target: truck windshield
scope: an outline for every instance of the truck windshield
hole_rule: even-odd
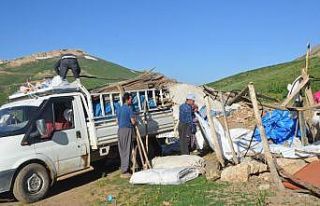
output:
[[[26,132],[26,127],[28,123],[34,115],[38,107],[32,106],[17,106],[19,107],[14,107],[2,109],[0,111],[0,137],[2,137],[16,135],[22,134]]]

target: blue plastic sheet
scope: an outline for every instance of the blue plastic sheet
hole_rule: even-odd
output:
[[[297,126],[297,121],[296,114],[293,112],[286,111],[280,110],[275,110],[271,112],[269,112],[262,118],[262,122],[265,129],[268,140],[271,139],[274,143],[278,144],[282,144],[286,141],[292,141],[295,135],[295,133]],[[260,132],[257,128],[254,133],[254,138],[259,141],[261,141]]]
[[[103,116],[102,115],[102,111],[100,103],[100,101],[97,101],[93,103],[94,116],[97,117]],[[134,112],[139,112],[139,106],[138,99],[136,95],[134,95],[132,101],[132,107]],[[106,115],[111,115],[112,113],[111,105],[110,102],[105,102],[105,106],[104,110]],[[156,108],[157,106],[155,102],[152,98],[149,98],[148,100],[148,104],[150,109]],[[144,109],[144,107],[145,95],[140,95],[140,100],[142,109]],[[114,101],[113,104],[116,112],[120,106],[120,102],[118,101]]]
[[[132,103],[133,111],[135,112],[139,112],[139,103],[137,95],[133,95]],[[148,105],[150,109],[156,108],[157,107],[155,101],[151,98],[149,98],[148,101]],[[145,95],[140,95],[140,101],[142,110],[144,110],[144,107]]]
[[[94,103],[93,104],[94,116],[97,117],[102,116],[102,111],[100,102],[96,102]],[[108,103],[105,103],[105,109],[104,107],[105,114],[110,115],[112,114],[112,111],[110,102],[106,102]],[[115,113],[117,110],[120,106],[120,105],[119,101],[114,101],[113,104],[115,109]]]

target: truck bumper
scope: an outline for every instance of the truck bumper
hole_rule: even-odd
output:
[[[11,187],[11,182],[12,184],[13,177],[15,173],[15,170],[7,170],[5,171],[1,171],[0,174],[0,193],[1,193],[5,192],[10,191]]]

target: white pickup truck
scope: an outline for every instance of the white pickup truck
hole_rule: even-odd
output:
[[[24,202],[34,202],[44,198],[50,187],[57,181],[93,170],[91,163],[108,155],[110,147],[117,144],[117,127],[115,111],[122,102],[119,93],[107,93],[91,94],[82,85],[78,84],[76,86],[43,90],[26,94],[13,95],[10,102],[0,107],[0,193],[12,191],[17,200]],[[174,130],[174,122],[171,108],[160,107],[163,102],[162,90],[148,89],[141,91],[129,91],[137,101],[135,108],[138,118],[138,126],[142,135],[157,135]],[[147,129],[143,126],[144,117],[147,117],[148,125]],[[148,108],[146,114],[144,106]]]

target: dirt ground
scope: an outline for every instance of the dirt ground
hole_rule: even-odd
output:
[[[96,165],[97,169],[95,171],[82,175],[57,183],[50,191],[47,198],[31,205],[36,206],[50,206],[71,205],[75,206],[100,205],[111,205],[106,202],[106,198],[110,193],[117,198],[117,205],[198,205],[292,205],[320,205],[318,198],[307,194],[300,194],[288,190],[282,191],[276,191],[271,182],[266,182],[254,175],[248,183],[235,183],[231,184],[218,181],[216,182],[206,181],[204,177],[199,177],[198,179],[184,185],[176,186],[172,187],[168,186],[131,186],[128,181],[120,178],[118,168],[119,162],[113,159],[104,164]],[[5,206],[9,205],[16,206],[24,204],[16,202],[10,194],[5,194],[0,196],[0,205]],[[204,196],[198,199],[188,199],[191,195]],[[260,185],[265,185],[270,188],[266,190],[259,190]],[[212,160],[212,154],[208,154],[204,159]],[[174,192],[175,198],[170,197]]]

